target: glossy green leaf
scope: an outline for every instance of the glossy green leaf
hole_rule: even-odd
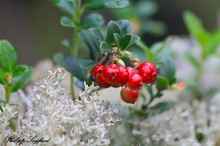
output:
[[[123,35],[131,33],[131,25],[130,21],[124,19],[117,21],[117,22],[121,31],[121,35]]]
[[[66,16],[62,16],[60,20],[60,24],[65,27],[75,28],[76,26],[75,22],[70,18]]]
[[[79,62],[80,67],[84,69],[90,69],[99,63],[100,62],[89,59],[80,59]]]
[[[3,69],[8,72],[12,73],[15,69],[17,62],[17,57],[14,47],[10,44],[11,43],[5,40],[0,40],[0,63]]]
[[[92,13],[88,15],[84,18],[84,19],[82,23],[83,30],[84,29],[89,29],[87,28],[102,26],[104,24],[104,20],[103,16],[97,13]]]
[[[176,102],[174,101],[163,101],[165,102],[161,102],[152,107],[151,107],[148,109],[152,112],[161,113],[171,109],[172,108],[176,105]]]
[[[100,47],[100,49],[107,52],[111,52],[111,50],[109,45],[106,41],[102,41],[104,42],[101,42]]]
[[[120,40],[121,36],[117,33],[114,33],[114,36],[116,46],[121,46],[120,45]],[[113,45],[111,46],[115,46],[115,45]]]
[[[201,65],[198,59],[192,54],[188,52],[187,51],[185,55],[187,59],[191,64],[193,66],[197,69],[199,69],[199,68]]]
[[[173,80],[171,79],[175,78],[175,74],[176,68],[173,60],[171,59],[165,59],[161,64],[160,68],[159,69],[159,75],[167,78],[170,80]]]
[[[15,92],[22,88],[29,82],[31,78],[33,73],[33,69],[32,68],[28,68],[28,71],[27,71],[21,75],[14,78],[13,77],[12,84],[12,92]]]
[[[29,67],[25,65],[20,65],[16,66],[16,68],[13,73],[13,77],[16,77],[21,75],[29,71]]]
[[[166,79],[168,78],[161,76],[159,76],[157,77],[156,86],[159,91],[165,90],[163,89],[167,89],[167,88],[169,84],[169,79]]]
[[[82,69],[79,64],[79,61],[77,57],[74,57],[70,55],[59,53],[58,53],[54,55],[54,59],[56,63],[57,63],[63,67],[74,76],[79,79],[82,80],[88,79],[87,78],[87,71]]]
[[[75,14],[76,6],[75,0],[50,0],[54,5],[55,3],[55,7],[56,6],[63,12],[69,15],[73,16]]]
[[[84,6],[85,9],[88,10],[104,10],[119,9],[127,7],[129,4],[128,0],[89,0]]]
[[[137,42],[139,39],[140,41],[140,37],[136,35],[132,35],[132,39],[129,45],[130,46]]]
[[[107,26],[107,36],[106,40],[107,40],[110,45],[111,43],[111,46],[115,46],[117,42],[116,43],[115,35],[113,34],[117,34],[120,35],[121,33],[119,26],[116,22],[112,21],[110,21]]]
[[[119,39],[119,48],[122,50],[124,50],[128,48],[132,40],[133,35],[131,34],[127,34],[125,35]]]
[[[203,27],[202,23],[198,17],[193,13],[189,11],[185,11],[183,17],[184,15],[184,21],[186,26],[188,30],[198,41],[203,47],[206,45],[209,40],[209,35]]]
[[[105,39],[101,32],[98,28],[93,27],[89,29],[89,30],[96,38],[99,42],[105,41]]]
[[[79,34],[81,38],[90,50],[90,57],[95,60],[97,60],[97,59],[100,55],[100,43],[101,43],[97,36],[89,30],[84,30],[79,33]]]

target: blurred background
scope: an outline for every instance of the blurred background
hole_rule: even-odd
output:
[[[6,39],[12,43],[17,51],[19,62],[33,66],[42,59],[51,58],[51,59],[56,52],[65,52],[66,49],[61,45],[61,41],[66,38],[72,38],[72,33],[71,29],[62,27],[59,23],[60,18],[62,14],[58,9],[47,0],[1,0],[0,7],[0,39]],[[118,20],[116,19],[125,18],[130,19],[134,24],[138,23],[142,23],[142,26],[139,26],[137,31],[142,37],[145,42],[150,45],[156,41],[162,40],[170,35],[176,35],[183,36],[188,34],[182,18],[183,10],[191,10],[202,20],[205,27],[208,31],[211,31],[218,26],[220,26],[220,0],[195,0],[191,1],[187,0],[186,1],[176,0],[142,0],[146,5],[139,4],[140,0],[131,0],[131,7],[126,10],[116,10],[112,12],[101,12],[106,18],[106,23],[111,19]],[[132,15],[132,12],[140,10],[138,15]],[[85,50],[80,50],[79,55],[83,54]]]

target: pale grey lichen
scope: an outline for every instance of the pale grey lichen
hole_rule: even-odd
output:
[[[50,142],[45,144],[47,146],[56,144],[65,146],[72,145],[108,145],[110,141],[106,136],[109,129],[117,120],[114,115],[118,112],[117,109],[113,109],[109,103],[99,100],[96,92],[98,87],[93,85],[89,86],[85,85],[85,89],[80,93],[78,98],[74,101],[67,95],[64,92],[64,88],[61,87],[60,83],[65,75],[65,71],[61,68],[57,68],[57,70],[49,71],[47,77],[43,79],[36,83],[34,87],[34,95],[32,99],[34,106],[32,111],[28,111],[26,117],[24,118],[22,127],[24,132],[24,135],[28,136],[35,135],[39,137],[43,137],[46,139],[51,138]]]
[[[49,71],[47,76],[35,84],[33,89],[33,93],[31,99],[33,103],[33,108],[28,110],[26,114],[23,118],[19,117],[18,122],[17,131],[15,131],[17,137],[22,137],[28,139],[35,136],[38,138],[42,138],[42,137],[46,140],[51,139],[45,143],[40,143],[37,145],[54,146],[54,145],[61,146],[76,146],[83,145],[87,146],[108,145],[110,141],[107,134],[111,126],[113,126],[118,120],[115,115],[118,111],[117,109],[107,102],[102,101],[98,99],[97,91],[98,87],[93,84],[90,86],[85,85],[85,90],[80,93],[78,98],[73,102],[69,95],[65,93],[65,89],[59,84],[65,76],[66,72],[63,68],[58,67],[58,68],[52,71]],[[0,143],[3,144],[2,140],[7,134],[11,134],[11,131],[6,132],[7,122],[13,115],[12,109],[7,106],[5,111],[0,114],[1,118],[1,132],[5,134],[1,135],[1,139]],[[24,146],[34,145],[30,143],[23,143]],[[16,143],[6,143],[9,145],[12,145]]]
[[[0,110],[0,145],[2,144],[5,138],[6,137],[13,134],[15,133],[9,128],[9,123],[8,121],[13,118],[15,117],[16,113],[14,109],[14,106],[11,106],[7,105],[5,106],[1,106],[2,108],[2,110]]]

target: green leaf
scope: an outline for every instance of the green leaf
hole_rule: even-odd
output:
[[[62,16],[60,20],[60,24],[65,27],[75,28],[76,26],[75,22],[70,18],[66,16]]]
[[[102,43],[98,41],[100,41],[98,37],[93,33],[89,30],[84,30],[79,33],[79,34],[81,38],[90,50],[90,55],[91,59],[97,60],[100,55],[100,43]]]
[[[81,68],[86,69],[90,69],[99,63],[100,62],[89,59],[80,59],[79,62]]]
[[[122,50],[126,50],[129,46],[131,42],[133,35],[131,34],[127,34],[125,35],[119,39],[119,48]]]
[[[147,45],[141,40],[138,40],[136,44],[138,46],[143,49],[146,55],[145,61],[146,60],[150,61],[148,62],[153,62],[155,57],[155,56],[151,51]]]
[[[124,19],[117,21],[117,22],[121,31],[121,35],[123,35],[131,33],[131,25],[130,21]]]
[[[11,73],[14,71],[17,63],[17,56],[14,48],[8,41],[4,40],[0,40],[0,63],[3,69],[8,72]]]
[[[107,52],[111,52],[109,44],[105,41],[102,41],[100,45],[100,49],[106,51]]]
[[[140,30],[141,33],[146,32],[153,35],[157,36],[164,35],[166,33],[167,29],[166,25],[162,22],[160,21],[155,20],[151,20],[147,19],[146,21],[142,22],[142,24]]]
[[[29,67],[25,65],[19,65],[17,66],[16,67],[16,68],[14,72],[13,73],[13,77],[16,77],[21,75],[27,72],[28,70],[29,72]]]
[[[139,1],[136,6],[135,9],[136,10],[138,15],[140,16],[138,17],[146,17],[146,16],[148,17],[153,15],[157,12],[158,8],[158,6],[156,2],[157,1]]]
[[[70,55],[59,53],[58,53],[54,55],[54,59],[56,63],[57,63],[63,67],[74,76],[80,80],[82,80],[82,81],[87,79],[87,71],[82,69],[79,64],[79,61],[77,57],[74,57]]]
[[[2,69],[1,67],[0,69],[0,84],[6,85],[4,84],[6,84],[7,74],[8,73],[5,73]]]
[[[207,44],[203,52],[203,57],[205,58],[213,54],[215,54],[217,49],[220,45],[220,29],[218,29],[218,30],[211,34],[210,39],[210,40]]]
[[[105,41],[105,39],[101,32],[98,28],[92,27],[94,28],[90,28],[89,30],[92,34],[93,32],[94,37],[95,35],[96,37],[97,38],[99,42]]]
[[[66,48],[72,49],[72,45],[73,46],[71,41],[67,39],[66,39],[61,42],[63,46],[68,47]]]
[[[174,80],[172,79],[175,78],[175,76],[176,68],[173,60],[171,59],[165,59],[161,64],[161,65],[159,69],[159,75],[167,78],[170,80]]]
[[[111,46],[115,46],[117,42],[116,43],[115,35],[113,34],[117,34],[120,35],[121,33],[119,26],[116,22],[112,21],[110,21],[107,26],[107,36],[106,40],[107,40],[110,45],[111,43]]]
[[[148,116],[148,111],[140,109],[134,108],[132,108],[132,112],[139,117],[147,118]]]
[[[89,29],[87,28],[102,26],[104,24],[104,20],[103,16],[97,13],[93,13],[88,15],[84,18],[84,19],[82,23],[82,24],[83,29]]]
[[[159,76],[157,77],[156,86],[159,91],[166,89],[167,89],[167,88],[169,84],[169,79],[166,79],[168,78],[161,76]]]
[[[132,35],[132,39],[129,45],[130,46],[137,42],[139,39],[140,41],[140,37],[136,35]]]
[[[188,52],[187,51],[185,55],[187,59],[191,64],[193,66],[197,69],[199,69],[199,68],[201,65],[198,59],[194,56],[192,56],[194,55]]]
[[[174,101],[163,101],[165,102],[161,102],[152,107],[149,108],[149,109],[151,112],[160,113],[164,112],[171,109],[172,108],[176,105],[176,102]]]
[[[118,34],[116,33],[114,33],[114,37],[116,44],[116,46],[119,46],[120,45],[120,41],[118,40],[122,37]],[[115,46],[114,44],[113,46]],[[108,40],[107,39],[107,41],[108,41]]]
[[[143,62],[146,61],[146,56],[145,52],[142,48],[136,47],[130,47],[132,48],[128,48],[127,51],[131,52],[131,57],[133,58],[137,58],[141,61]]]
[[[28,83],[31,78],[33,73],[33,69],[29,67],[28,70],[29,71],[27,71],[21,75],[14,78],[13,77],[12,84],[12,92],[15,92],[22,88]]]
[[[63,12],[71,16],[73,16],[75,14],[76,6],[75,0],[50,0],[54,5],[55,3],[55,7],[56,6]]]
[[[127,7],[129,4],[128,0],[89,0],[84,6],[85,10],[106,10],[119,9]]]
[[[206,45],[209,40],[209,35],[203,27],[203,26],[199,18],[193,13],[189,11],[185,11],[183,17],[184,15],[184,21],[186,26],[188,30],[203,47]]]

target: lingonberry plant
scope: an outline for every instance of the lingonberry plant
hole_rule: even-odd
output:
[[[175,66],[168,56],[165,60],[164,54],[167,54],[166,43],[158,43],[150,49],[141,41],[139,36],[132,34],[132,24],[127,20],[123,19],[116,21],[110,21],[102,32],[98,27],[104,24],[103,18],[100,14],[94,13],[90,14],[81,21],[83,12],[86,10],[108,10],[128,7],[128,1],[124,0],[101,0],[97,1],[89,0],[82,4],[80,0],[51,0],[55,5],[68,15],[61,18],[61,25],[74,28],[74,39],[72,43],[64,40],[63,44],[71,49],[71,54],[65,54],[59,53],[54,56],[55,61],[65,68],[81,82],[85,81],[88,85],[95,81],[100,88],[119,87],[123,87],[121,90],[121,97],[125,102],[134,103],[137,99],[140,93],[145,100],[147,95],[143,94],[142,90],[145,88],[150,95],[150,99],[142,107],[148,107],[151,102],[155,99],[162,96],[162,91],[169,88],[170,85],[175,84],[176,80],[175,75]],[[80,48],[79,41],[80,38],[90,50],[88,58],[79,58],[76,51]],[[74,81],[72,76],[71,79],[71,93],[74,100],[75,97],[73,87]],[[150,86],[156,82],[157,91],[155,95],[152,86]],[[128,100],[129,97],[131,101]]]
[[[67,40],[65,40],[61,43],[65,46],[70,49],[69,53],[65,54],[61,53],[59,53],[54,56],[54,60],[63,67],[70,72],[72,76],[70,82],[70,86],[72,98],[75,99],[74,86],[74,77],[76,77],[79,81],[83,82],[84,81],[88,78],[88,70],[86,69],[83,70],[79,65],[78,51],[79,47],[79,33],[81,30],[99,26],[103,25],[104,21],[103,16],[97,13],[91,13],[86,16],[87,17],[82,18],[84,11],[105,10],[119,9],[122,8],[127,7],[129,3],[127,0],[89,0],[82,4],[82,0],[51,0],[52,3],[57,6],[60,10],[66,14],[65,16],[61,17],[60,22],[62,26],[71,28],[74,30],[73,37],[73,41]],[[96,59],[100,57],[100,53],[97,49],[98,47],[97,45],[99,44],[96,39],[97,38],[92,38],[92,40],[88,40],[91,38],[85,38],[86,40],[89,44],[91,49],[90,56],[93,60],[98,60]]]

